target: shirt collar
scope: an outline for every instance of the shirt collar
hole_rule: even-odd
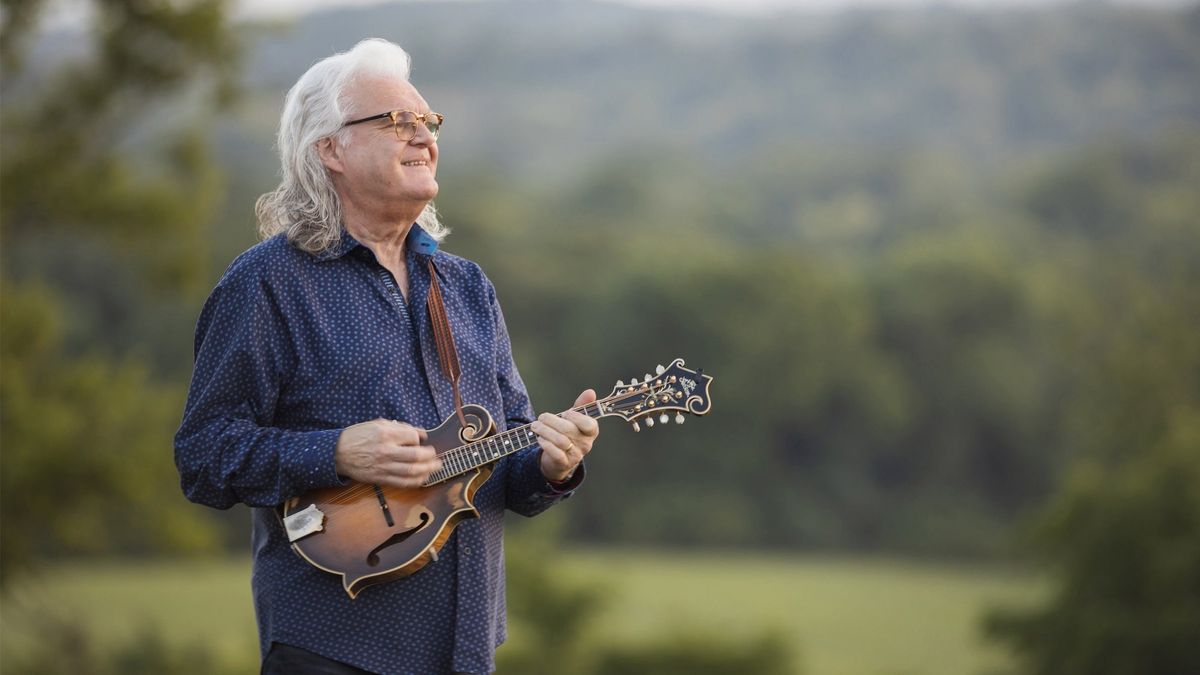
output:
[[[343,257],[352,250],[362,245],[342,227],[339,240],[332,246],[320,252],[315,255],[316,259],[323,262]]]
[[[340,258],[354,250],[364,246],[351,235],[342,227],[339,241],[329,248],[315,255],[317,260],[322,262]],[[425,232],[417,222],[413,224],[405,241],[410,244],[417,235]],[[415,253],[415,249],[410,245],[405,247],[411,252]]]

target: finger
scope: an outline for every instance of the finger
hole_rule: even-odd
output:
[[[563,416],[567,420],[574,424],[579,434],[588,439],[593,438],[599,434],[599,426],[595,419],[581,413],[574,411],[567,411]]]
[[[597,395],[595,390],[589,388],[583,391],[577,398],[573,407],[578,407],[597,401]]]
[[[543,466],[548,464],[553,473],[562,473],[573,467],[574,464],[566,453],[562,450],[556,447],[543,445],[542,450],[543,455],[542,460]]]
[[[406,479],[411,478],[425,480],[432,474],[442,467],[439,460],[434,460],[430,462],[411,463],[407,462],[390,462],[380,467],[387,475],[393,477]]]
[[[569,453],[577,448],[580,458],[588,452],[598,433],[598,424],[592,419],[579,413],[568,411],[563,417],[544,414],[550,429],[559,433],[562,437],[550,435],[547,431],[547,437],[556,445]]]
[[[543,447],[549,444],[553,446],[557,449],[564,450],[573,445],[573,442],[567,434],[557,428],[551,427],[544,423],[540,420],[532,424],[531,428],[538,437]],[[566,420],[562,420],[554,416],[550,416],[573,431],[574,425]]]
[[[393,420],[384,420],[384,438],[393,442],[399,445],[417,445],[427,439],[427,432],[423,429],[412,426],[406,423]]]
[[[559,415],[555,415],[548,413],[542,413],[535,424],[540,423],[546,427],[565,436],[578,435],[579,431],[576,423]]]
[[[437,456],[437,452],[432,446],[414,445],[393,445],[385,447],[383,454],[388,461],[400,463],[424,463],[436,460]]]

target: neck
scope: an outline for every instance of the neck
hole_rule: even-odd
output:
[[[531,428],[531,424],[526,424],[444,452],[440,456],[443,462],[443,467],[429,477],[424,485],[428,486],[469,471],[536,444],[539,440]],[[609,414],[604,411],[603,404],[609,399],[605,399],[574,408],[574,412],[579,412],[593,418],[600,418]]]
[[[345,227],[348,233],[373,252],[379,262],[390,269],[402,267],[405,259],[406,239],[414,223],[424,207],[397,210],[382,214],[368,214],[350,204],[344,202],[343,213]]]
[[[407,236],[412,226],[410,221],[407,225],[391,224],[379,227],[367,227],[356,225],[351,221],[346,221],[346,228],[350,235],[373,252],[377,260],[386,267],[390,268],[394,265],[402,265],[405,258],[405,244]]]

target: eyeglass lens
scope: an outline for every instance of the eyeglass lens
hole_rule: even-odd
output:
[[[410,140],[416,136],[418,129],[418,116],[414,113],[405,111],[397,114],[393,117],[393,123],[399,140],[406,141]],[[436,141],[440,132],[441,116],[436,113],[429,113],[422,116],[425,127]]]

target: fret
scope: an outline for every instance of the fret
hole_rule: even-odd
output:
[[[431,476],[427,485],[457,476],[490,462],[495,461],[537,444],[538,438],[528,424],[499,433],[487,438],[447,451],[441,456],[443,468]],[[604,411],[599,401],[581,406],[575,410],[593,418],[604,417]]]

